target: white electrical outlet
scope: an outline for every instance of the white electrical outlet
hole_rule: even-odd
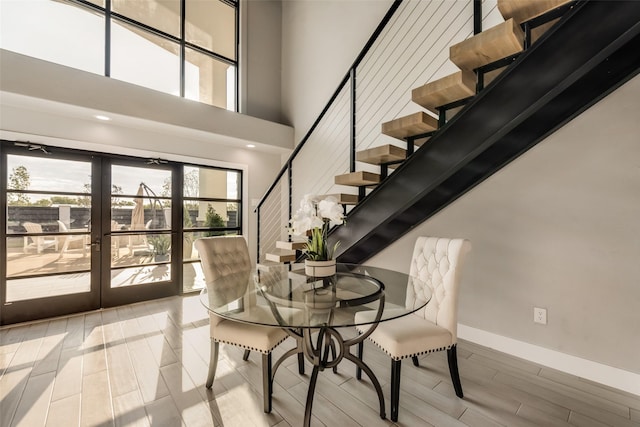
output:
[[[537,323],[546,325],[547,323],[547,310],[543,308],[534,307],[534,322]]]

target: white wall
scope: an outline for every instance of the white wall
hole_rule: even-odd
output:
[[[302,1],[282,1],[282,101],[285,120],[295,128],[295,144],[300,142],[324,107],[362,48],[392,3],[388,0],[306,0]]]
[[[286,123],[282,113],[281,92],[281,58],[282,36],[282,9],[280,0],[244,0],[240,2],[241,20],[241,45],[240,68],[244,78],[241,88],[241,100],[240,111],[244,114],[279,123]]]
[[[369,260],[371,264],[408,270],[413,244],[417,236],[428,235],[470,238],[473,246],[461,291],[459,321],[465,325],[632,372],[640,374],[640,220],[640,120],[640,77],[636,77],[467,194]],[[548,309],[548,324],[543,326],[533,323],[533,306]]]

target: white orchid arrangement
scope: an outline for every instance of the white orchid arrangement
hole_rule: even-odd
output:
[[[318,200],[309,195],[305,195],[300,203],[300,207],[291,219],[289,231],[295,235],[304,235],[311,229],[311,235],[305,249],[306,254],[309,259],[318,261],[331,259],[340,242],[338,242],[331,248],[328,247],[327,241],[329,228],[333,225],[343,224],[345,220],[342,206],[340,205],[335,197],[331,196]]]

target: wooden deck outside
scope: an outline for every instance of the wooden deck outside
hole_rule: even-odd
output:
[[[9,248],[7,255],[7,302],[52,296],[86,292],[90,291],[90,277],[91,259],[89,255],[84,255],[80,247],[70,249],[62,254],[52,248],[44,250],[39,253],[32,251],[25,252],[21,246]],[[128,246],[122,246],[113,252],[111,280],[110,287],[131,286],[146,283],[165,281],[170,279],[170,265],[147,265],[153,261],[152,255],[143,251],[130,252]],[[189,275],[184,291],[187,292],[198,287],[192,284],[197,282],[198,271],[185,270],[185,274]],[[33,275],[46,275],[36,277]]]

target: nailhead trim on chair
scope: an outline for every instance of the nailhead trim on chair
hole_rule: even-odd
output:
[[[258,352],[265,354],[267,354],[271,352],[274,348],[286,340],[289,337],[285,337],[285,338],[279,341],[270,348],[269,350],[265,351],[261,349],[258,349],[253,347],[241,345],[234,342],[229,342],[222,340],[215,339],[215,342],[218,342],[243,348],[247,350]]]
[[[406,355],[400,357],[394,356],[392,355],[376,342],[369,338],[369,340],[373,342],[375,344],[386,354],[393,360],[403,360],[403,359],[421,355],[426,354],[442,351],[448,350],[453,347],[455,343],[451,345],[444,347],[425,351],[417,353]]]

